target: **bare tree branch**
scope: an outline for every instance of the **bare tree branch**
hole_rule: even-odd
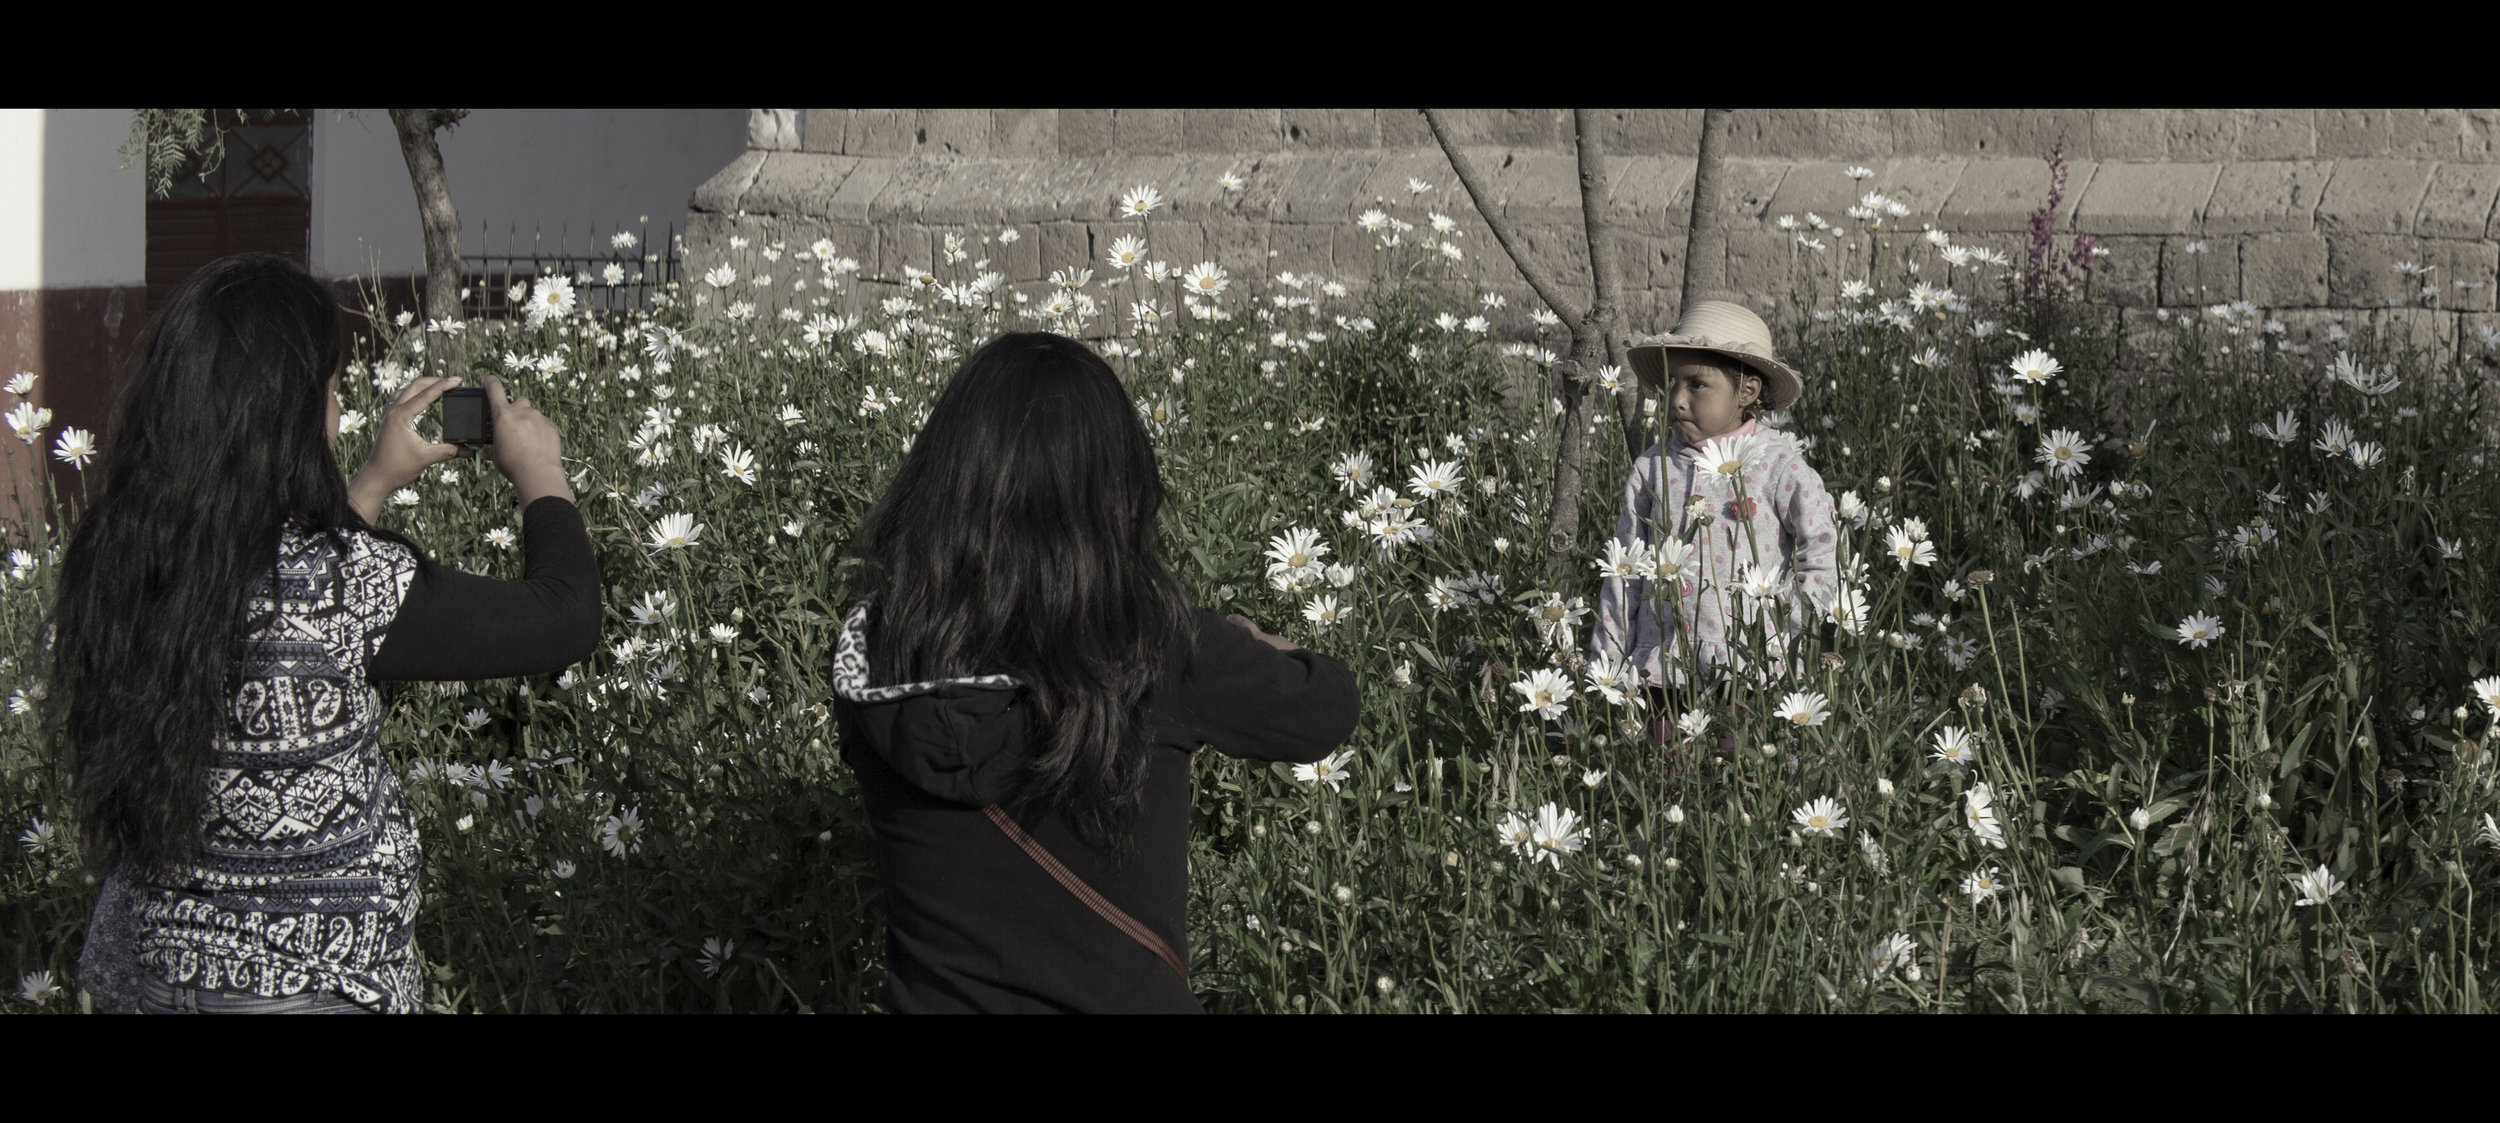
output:
[[[1585,310],[1567,299],[1552,277],[1530,259],[1501,216],[1475,168],[1454,143],[1444,120],[1437,111],[1427,108],[1421,110],[1430,128],[1479,213],[1485,220],[1499,243],[1542,301],[1567,324],[1577,325],[1584,318]]]

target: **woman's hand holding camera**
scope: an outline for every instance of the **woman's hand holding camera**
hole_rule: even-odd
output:
[[[494,443],[485,449],[487,457],[513,485],[519,505],[525,508],[537,499],[552,496],[571,502],[574,496],[562,465],[560,435],[551,421],[525,397],[510,399],[499,377],[486,378],[487,400],[493,415]]]
[[[446,393],[462,384],[460,377],[417,377],[399,391],[378,420],[376,443],[367,461],[349,486],[351,504],[368,523],[378,522],[384,502],[390,494],[412,483],[425,469],[449,460],[472,455],[473,450],[460,445],[428,440],[417,432],[414,423]],[[507,392],[499,378],[486,378],[486,400],[494,418],[495,444],[486,447],[487,459],[512,482],[521,507],[548,496],[574,499],[561,462],[561,440],[551,422],[524,398],[506,402]]]
[[[379,417],[375,444],[366,462],[349,486],[351,504],[368,523],[378,522],[384,502],[391,493],[413,482],[426,468],[468,454],[468,450],[459,445],[427,440],[415,430],[415,421],[445,393],[461,384],[458,377],[418,377],[401,388]]]

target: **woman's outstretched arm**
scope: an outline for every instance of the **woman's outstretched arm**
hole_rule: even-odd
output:
[[[466,680],[553,673],[587,658],[598,644],[603,621],[600,579],[582,515],[569,500],[553,496],[536,499],[523,513],[526,574],[519,581],[498,580],[437,566],[421,567],[367,668],[373,680]]]

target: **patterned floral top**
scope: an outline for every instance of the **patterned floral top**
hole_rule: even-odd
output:
[[[1676,580],[1677,597],[1662,600],[1651,597],[1652,580],[1605,578],[1592,649],[1600,657],[1627,658],[1650,682],[1683,683],[1688,641],[1703,668],[1742,667],[1742,660],[1731,653],[1729,633],[1736,620],[1757,621],[1763,604],[1741,592],[1749,569],[1759,563],[1784,565],[1789,585],[1781,598],[1787,620],[1769,632],[1775,653],[1830,601],[1837,584],[1837,539],[1832,498],[1789,434],[1748,422],[1734,433],[1756,435],[1767,446],[1758,463],[1741,474],[1745,507],[1739,507],[1737,483],[1702,475],[1681,440],[1670,436],[1664,462],[1656,444],[1643,453],[1630,472],[1615,538],[1659,544],[1658,528],[1693,547]],[[1709,517],[1699,526],[1691,500]],[[1653,604],[1664,609],[1663,622],[1653,611]]]
[[[249,602],[245,638],[239,642],[231,710],[236,725],[215,747],[204,854],[180,887],[135,883],[134,948],[140,970],[179,986],[285,996],[329,990],[382,1012],[415,1012],[421,995],[411,936],[418,905],[418,842],[412,813],[377,740],[385,704],[366,672],[416,573],[415,559],[402,545],[348,531],[343,555],[328,535],[291,530],[282,536],[278,564]]]

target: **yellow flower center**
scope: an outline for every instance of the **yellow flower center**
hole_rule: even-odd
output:
[[[1551,705],[1552,701],[1551,691],[1540,689],[1535,691],[1532,697],[1533,702],[1539,706]]]
[[[1830,824],[1828,818],[1821,814],[1815,814],[1808,817],[1807,825],[1811,829],[1817,829],[1826,827]]]

